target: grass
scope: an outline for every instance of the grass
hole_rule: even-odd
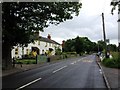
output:
[[[23,64],[36,64],[36,60],[34,59],[23,59],[21,60],[17,60],[16,63],[18,64],[22,63]]]
[[[111,58],[105,58],[102,62],[102,64],[106,66],[106,67],[115,68],[120,68],[120,57],[119,52],[111,52],[111,53],[113,57],[114,58],[109,59]]]

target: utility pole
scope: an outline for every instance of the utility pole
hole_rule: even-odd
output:
[[[103,27],[103,34],[105,46],[105,59],[107,56],[107,48],[106,39],[105,28],[104,17],[104,13],[102,13],[102,17]]]

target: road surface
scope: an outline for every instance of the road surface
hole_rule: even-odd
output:
[[[3,88],[15,88],[13,89],[18,90],[28,88],[106,88],[103,78],[102,73],[97,64],[95,59],[95,55],[87,55],[89,56],[73,58],[64,60],[59,62],[49,64],[49,62],[47,65],[37,68],[23,72],[12,75],[7,76],[2,79],[3,84]]]

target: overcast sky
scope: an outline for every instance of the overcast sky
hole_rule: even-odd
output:
[[[111,40],[110,41],[111,44],[115,44],[118,45],[118,25],[117,21],[118,17],[117,11],[118,10],[114,11],[114,15],[111,15],[111,10],[110,1],[112,0],[82,0],[82,9],[81,7],[79,16],[75,16],[72,20],[69,20],[56,26],[54,25],[52,25],[45,29],[41,34],[43,37],[47,37],[48,34],[50,34],[53,40],[54,40],[60,43],[61,44],[63,40],[71,39],[77,37],[77,36],[84,37],[88,37],[91,41],[95,42],[99,40],[103,40],[103,36],[102,23],[102,17],[101,15],[103,11],[104,13],[105,23],[106,37]]]

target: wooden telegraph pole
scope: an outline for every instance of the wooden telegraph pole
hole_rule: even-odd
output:
[[[102,17],[103,27],[103,34],[105,46],[105,59],[107,56],[107,48],[106,39],[105,28],[104,17],[104,13],[102,13]]]

